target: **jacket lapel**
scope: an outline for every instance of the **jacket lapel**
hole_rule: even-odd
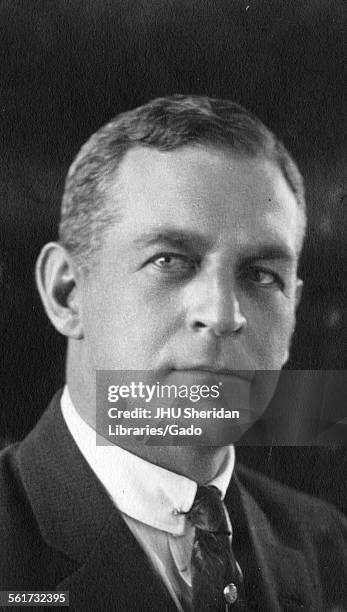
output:
[[[226,503],[234,529],[233,544],[235,555],[240,564],[244,574],[246,592],[249,597],[249,603],[252,610],[266,610],[270,612],[281,610],[293,611],[298,610],[315,610],[311,603],[315,601],[314,591],[304,556],[301,551],[295,547],[295,538],[292,546],[286,543],[286,539],[277,535],[272,525],[260,506],[244,485],[239,480],[234,474],[226,498]],[[290,542],[289,530],[287,541]]]
[[[55,589],[70,591],[70,606],[75,610],[115,610],[120,611],[140,610],[177,610],[161,579],[153,569],[148,559],[78,449],[67,428],[60,409],[60,394],[57,394],[36,427],[22,443],[19,452],[19,464],[27,494],[44,540],[52,549],[68,557],[66,574],[59,579]],[[73,560],[75,569],[71,575],[71,560]]]
[[[57,585],[58,590],[67,590],[70,594],[70,605],[75,610],[114,610],[118,612],[150,610],[165,610],[174,612],[176,608],[165,586],[148,561],[142,549],[137,542],[118,513],[114,512],[101,534],[94,549],[85,562],[76,572]]]

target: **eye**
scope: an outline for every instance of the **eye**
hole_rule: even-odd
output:
[[[181,273],[193,271],[196,267],[195,262],[191,258],[187,256],[182,254],[172,253],[160,253],[151,258],[147,263],[151,263],[153,267],[160,271],[166,273]]]
[[[284,287],[284,283],[280,276],[276,273],[272,271],[263,268],[257,267],[253,267],[247,270],[247,275],[250,280],[258,285],[262,287],[278,287],[282,290]]]

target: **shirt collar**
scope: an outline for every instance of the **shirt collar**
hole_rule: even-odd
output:
[[[115,445],[109,446],[96,446],[96,433],[81,417],[73,405],[67,386],[65,386],[61,400],[62,413],[68,428],[79,449],[119,510],[123,513],[141,522],[161,530],[177,535],[182,535],[186,529],[186,518],[183,513],[188,512],[193,503],[197,488],[197,483],[183,476],[155,465]],[[225,458],[216,475],[208,484],[218,487],[224,497],[232,475],[235,461],[235,454],[234,447],[230,446]]]

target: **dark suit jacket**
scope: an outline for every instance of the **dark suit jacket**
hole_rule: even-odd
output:
[[[70,608],[74,610],[159,611],[174,611],[175,607],[164,585],[74,443],[62,417],[58,394],[35,428],[23,442],[5,449],[0,456],[0,590],[64,590],[70,592]],[[318,611],[347,609],[347,521],[328,505],[293,491],[247,469],[239,467],[226,495],[226,502],[234,528],[234,543],[235,555],[243,569],[250,610],[268,611],[289,610]]]

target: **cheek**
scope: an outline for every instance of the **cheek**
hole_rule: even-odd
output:
[[[84,314],[86,347],[92,364],[99,369],[144,369],[155,367],[157,357],[165,346],[168,340],[174,332],[174,305],[172,300],[164,301],[147,288],[140,291],[129,282],[128,287],[123,287],[116,291],[108,291],[97,295],[92,293],[86,301],[86,306]]]
[[[277,370],[281,369],[287,359],[290,342],[295,323],[295,312],[294,303],[281,296],[266,308],[260,308],[254,311],[252,321],[248,326],[248,332],[251,338],[250,341],[253,347],[257,364],[257,369]]]
[[[280,369],[269,369],[265,370],[258,370],[255,375],[251,388],[250,403],[251,411],[254,416],[259,417],[264,411],[269,404],[274,394],[280,375]]]

